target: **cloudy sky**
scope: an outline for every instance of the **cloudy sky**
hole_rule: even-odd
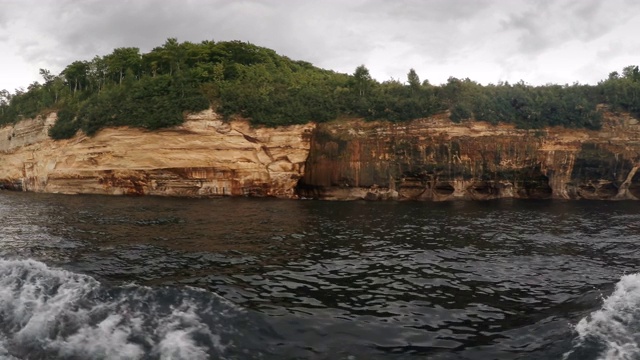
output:
[[[404,81],[409,68],[415,68],[422,80],[427,79],[434,84],[445,82],[448,77],[469,78],[484,83],[524,81],[531,84],[560,83],[596,83],[615,70],[619,71],[625,66],[640,63],[640,1],[633,0],[187,0],[0,0],[0,89],[13,90],[39,80],[38,68],[46,68],[57,74],[73,60],[89,60],[95,56],[109,54],[114,48],[134,46],[145,52],[174,36],[180,41],[225,40],[240,40],[271,48],[293,59],[308,61],[319,67],[350,73],[360,64],[365,64],[376,79],[383,81],[392,78]]]

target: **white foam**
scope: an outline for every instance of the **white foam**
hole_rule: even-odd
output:
[[[84,326],[74,334],[63,340],[57,340],[52,342],[49,346],[51,348],[57,348],[59,355],[64,358],[81,355],[84,358],[101,358],[118,360],[133,359],[139,359],[145,354],[140,345],[128,343],[128,338],[131,334],[132,330],[130,327],[124,326],[121,315],[111,315],[95,326]]]
[[[166,360],[173,359],[181,359],[206,360],[208,357],[206,350],[195,345],[189,330],[174,330],[166,333],[159,345],[158,350],[160,354],[160,359]]]
[[[153,289],[132,285],[115,289],[116,291],[107,293],[100,283],[91,277],[62,270],[50,269],[45,264],[32,260],[0,260],[0,359],[11,358],[11,349],[29,352],[34,349],[59,358],[141,359],[150,353],[162,359],[208,359],[214,349],[217,354],[223,354],[229,342],[224,346],[219,335],[213,333],[211,327],[198,314],[212,315],[210,307],[194,301],[183,293],[178,293],[176,304],[169,308],[157,302],[158,293]],[[228,309],[218,309],[222,317]]]
[[[640,338],[640,273],[625,276],[616,284],[615,291],[605,300],[601,309],[594,312],[580,321],[575,328],[579,336],[579,342],[577,346],[583,346],[588,342],[595,342],[606,349],[599,356],[600,360],[614,360],[637,359],[640,355],[640,350],[638,342]]]
[[[224,346],[221,345],[219,336],[212,334],[210,330],[202,321],[194,311],[194,305],[186,300],[178,307],[173,309],[172,315],[164,319],[160,323],[157,332],[161,340],[156,349],[156,353],[159,353],[161,359],[192,359],[197,360],[202,359],[206,360],[209,357],[206,350],[195,343],[193,336],[197,334],[208,337],[217,348],[224,351]]]

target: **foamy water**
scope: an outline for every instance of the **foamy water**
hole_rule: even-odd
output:
[[[631,360],[640,358],[640,274],[637,273],[623,276],[615,287],[615,291],[605,299],[601,309],[596,311],[579,321],[575,328],[579,336],[576,340],[575,348],[564,357],[567,358],[575,352],[582,353],[586,349],[586,353],[596,353],[599,360]]]
[[[179,289],[154,289],[132,285],[108,289],[91,277],[49,267],[35,260],[0,260],[0,358],[9,360],[22,358],[41,359],[168,359],[261,358],[268,353],[262,344],[254,344],[251,350],[245,340],[252,327],[234,328],[234,323],[248,324],[245,311],[206,291],[191,288]],[[640,358],[640,273],[622,276],[612,294],[604,300],[602,308],[581,319],[574,328],[578,335],[574,340],[574,348],[563,355],[564,359],[594,358],[604,360],[630,360]],[[263,326],[266,331],[265,323],[255,322],[254,326]]]
[[[243,338],[244,329],[240,332],[234,328],[234,323],[242,322],[250,326],[246,313],[241,309],[206,291],[189,288],[166,288],[154,289],[133,285],[108,288],[93,278],[63,270],[53,269],[40,262],[32,260],[0,260],[0,356],[6,357],[10,354],[26,358],[95,359],[141,359],[145,358],[180,359],[234,358],[251,348],[250,341],[243,340],[239,350],[237,341]],[[259,354],[260,349],[254,348],[255,354]]]

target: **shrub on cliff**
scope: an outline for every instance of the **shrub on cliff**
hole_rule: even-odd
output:
[[[75,120],[75,112],[67,108],[63,108],[58,111],[57,115],[58,119],[53,127],[49,129],[49,136],[56,140],[70,138],[74,136],[79,129],[79,125]]]
[[[75,112],[72,108],[63,107],[59,113],[59,120],[50,130],[50,136],[56,139],[67,138],[72,136],[80,129],[91,136],[104,127],[113,126],[123,126],[140,127],[152,130],[182,124],[185,111],[198,111],[206,109],[210,106],[209,102],[206,98],[198,89],[197,84],[181,79],[167,75],[161,75],[153,77],[147,77],[127,85],[108,88],[86,100]]]
[[[628,66],[623,69],[621,76],[616,72],[612,72],[607,80],[600,82],[598,85],[599,94],[608,105],[609,103],[613,110],[630,112],[637,117],[640,117],[640,71],[638,66]]]

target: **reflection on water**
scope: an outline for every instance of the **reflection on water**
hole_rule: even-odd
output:
[[[280,338],[271,343],[278,357],[325,358],[355,357],[359,358],[423,356],[446,359],[525,358],[560,358],[576,345],[577,334],[572,327],[602,305],[602,296],[609,295],[622,274],[638,272],[640,231],[637,203],[621,202],[504,201],[433,203],[395,202],[340,202],[286,201],[267,199],[184,199],[46,195],[1,192],[0,197],[0,241],[2,258],[31,258],[77,273],[87,274],[115,287],[129,281],[140,285],[181,287],[187,285],[205,289],[247,309],[261,314]],[[585,356],[597,359],[599,350]]]

